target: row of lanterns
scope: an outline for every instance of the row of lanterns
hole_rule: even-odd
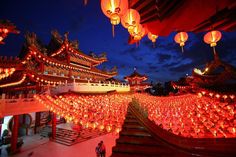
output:
[[[21,84],[25,81],[26,77],[26,74],[23,75],[23,76],[19,81],[8,83],[1,85],[0,84],[0,88],[8,87],[13,86],[15,86]]]
[[[129,34],[133,37],[135,41],[140,41],[145,34],[146,36],[147,32],[146,30],[140,23],[140,14],[134,9],[129,9],[128,6],[128,0],[101,0],[101,8],[104,14],[109,18],[112,25],[112,29],[113,35],[114,37],[114,26],[119,24],[121,21],[122,26],[128,30]],[[150,32],[148,32],[148,37],[153,43],[155,42],[158,36],[153,34]]]
[[[114,37],[114,26],[119,24],[121,20],[121,22],[122,26],[128,29],[128,31],[135,41],[140,41],[143,36],[147,34],[148,34],[148,38],[155,44],[157,37],[158,39],[158,35],[153,34],[150,32],[147,33],[145,29],[140,23],[140,16],[138,12],[134,9],[128,9],[128,0],[101,0],[101,8],[104,14],[109,18],[112,25],[113,35]],[[215,55],[215,48],[216,44],[221,38],[221,33],[218,31],[214,30],[209,32],[204,36],[204,41],[212,47]],[[183,53],[183,48],[185,44],[185,43],[188,39],[188,34],[185,32],[178,32],[175,36],[174,38],[175,42],[179,44]]]
[[[11,75],[15,72],[15,68],[0,68],[0,80],[10,76]]]
[[[236,138],[236,121],[235,116],[236,112],[235,108],[235,104],[215,101],[216,100],[205,97],[200,97],[196,95],[192,94],[187,94],[178,96],[162,97],[154,97],[146,94],[135,94],[135,97],[138,99],[141,106],[143,108],[148,112],[148,118],[153,121],[158,125],[163,128],[177,135],[186,137],[203,138],[219,138],[223,137],[228,138]]]
[[[127,110],[128,104],[131,100],[131,95],[120,95],[116,94],[104,95],[79,95],[69,94],[57,96],[51,97],[53,96],[47,95],[34,95],[35,99],[40,103],[44,105],[51,111],[60,116],[65,118],[67,122],[70,122],[76,125],[80,125],[84,128],[98,129],[101,131],[114,132],[119,133],[123,124]]]

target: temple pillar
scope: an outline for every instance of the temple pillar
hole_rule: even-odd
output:
[[[56,120],[57,122],[56,118],[56,114],[54,113],[52,113],[52,139],[55,139],[56,135]]]
[[[41,112],[36,112],[35,117],[35,121],[34,134],[38,133],[37,132],[38,125],[39,126],[40,126]]]
[[[17,147],[18,135],[19,119],[19,115],[14,115],[13,118],[13,125],[12,129],[11,144],[11,152],[14,153],[17,151]]]

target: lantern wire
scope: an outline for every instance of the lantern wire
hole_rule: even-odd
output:
[[[153,48],[155,48],[155,42],[151,42],[153,43]]]
[[[115,27],[116,26],[112,25],[112,33],[113,39],[115,36]]]
[[[214,57],[216,54],[215,45],[214,47],[213,45],[213,49]]]

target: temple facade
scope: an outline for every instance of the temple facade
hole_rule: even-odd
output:
[[[61,89],[64,92],[72,91],[79,92],[88,92],[129,91],[129,86],[127,85],[116,83],[112,84],[107,80],[117,75],[117,69],[115,67],[109,71],[103,71],[98,69],[97,66],[107,61],[105,52],[98,56],[93,53],[89,55],[85,54],[80,50],[78,41],[69,41],[67,32],[63,39],[57,31],[52,31],[52,36],[51,40],[47,46],[42,45],[34,33],[26,33],[26,41],[19,56],[14,58],[0,57],[0,66],[1,70],[0,87],[3,93],[9,93],[9,91],[24,91],[29,90],[33,93],[32,91],[37,92],[50,89],[59,94]]]
[[[150,87],[150,84],[147,82],[143,82],[149,78],[145,75],[143,75],[137,72],[136,68],[135,68],[133,73],[130,75],[123,78],[128,82],[130,86],[130,90],[134,92],[144,92],[145,90],[146,89]]]

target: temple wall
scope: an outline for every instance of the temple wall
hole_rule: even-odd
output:
[[[4,95],[1,100],[0,98],[0,107],[1,115],[3,116],[16,115],[28,113],[43,111],[47,111],[47,109],[41,104],[34,100],[34,98],[27,98],[9,99],[5,99]]]
[[[51,90],[52,94],[64,93],[70,91],[72,91],[82,93],[105,93],[110,91],[125,92],[129,92],[130,90],[130,86],[128,85],[122,84],[102,83],[69,83],[65,85],[58,86],[54,89]]]

